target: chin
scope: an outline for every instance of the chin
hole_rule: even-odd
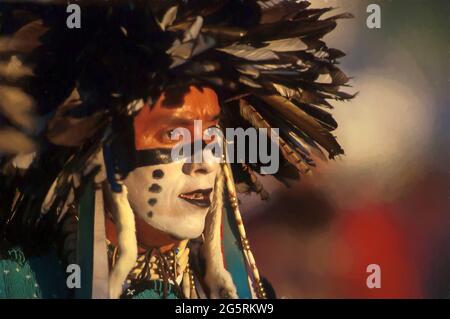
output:
[[[203,228],[205,227],[201,227],[201,228],[183,231],[182,229],[181,231],[178,229],[173,231],[169,230],[166,230],[166,231],[170,236],[175,238],[179,240],[192,239],[198,238],[203,232]]]
[[[152,222],[148,222],[149,225],[157,229],[166,233],[175,238],[180,240],[189,239],[193,239],[199,237],[203,233],[205,224],[207,209],[205,213],[201,212],[195,213],[196,216],[192,216],[192,211],[189,216],[181,217],[179,216],[171,218],[164,218],[164,220],[160,220],[155,216],[152,220]]]
[[[188,240],[197,238],[202,234],[203,230],[202,228],[202,230],[194,232],[188,232],[182,233],[178,231],[176,233],[170,232],[168,232],[171,237],[178,240]]]
[[[203,233],[204,229],[204,218],[201,222],[197,221],[194,223],[190,221],[186,221],[184,222],[182,227],[177,227],[177,229],[168,230],[168,233],[175,237],[179,239],[193,239],[198,237]]]

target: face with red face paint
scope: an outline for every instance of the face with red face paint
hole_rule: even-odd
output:
[[[204,161],[200,163],[193,163],[186,158],[168,162],[155,160],[149,165],[141,165],[130,172],[124,181],[128,191],[128,199],[133,210],[140,220],[156,229],[179,239],[197,238],[203,231],[206,215],[210,206],[216,177],[220,167],[220,163]],[[201,120],[203,129],[218,125],[220,109],[216,93],[208,88],[199,88],[191,86],[180,101],[170,102],[170,97],[163,94],[153,106],[144,106],[134,118],[135,147],[137,151],[150,152],[163,149],[167,150],[172,148],[179,142],[171,138],[173,131],[178,128],[188,129],[194,137],[194,120]]]

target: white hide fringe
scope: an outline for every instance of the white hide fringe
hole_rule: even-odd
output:
[[[229,298],[237,298],[236,289],[231,276],[224,266],[221,244],[221,233],[222,217],[224,206],[224,191],[225,181],[223,172],[221,169],[216,178],[213,201],[205,222],[204,236],[203,253],[206,264],[206,272],[205,281],[211,292],[210,294],[210,298],[223,298],[222,294],[226,293]]]
[[[224,176],[221,170],[217,176],[215,184],[213,200],[209,211],[205,221],[204,238],[204,242],[203,251],[207,266],[214,268],[223,267],[223,262],[221,250],[221,233],[220,235],[223,207]]]
[[[127,189],[125,185],[122,185],[122,192],[117,193],[110,191],[112,202],[112,211],[116,224],[118,242],[119,256],[115,265],[110,274],[109,281],[109,294],[111,299],[118,299],[122,293],[123,285],[129,273],[135,265],[138,253],[137,246],[135,219],[127,197]]]

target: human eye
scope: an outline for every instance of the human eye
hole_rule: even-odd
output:
[[[165,132],[167,138],[172,139],[173,135],[174,137],[175,129],[170,129]]]
[[[163,130],[161,138],[164,142],[168,143],[176,141],[176,128],[171,128]]]
[[[212,125],[206,129],[205,134],[206,140],[207,138],[207,143],[211,143],[216,141],[221,135],[221,128],[219,124],[214,124],[216,125]]]

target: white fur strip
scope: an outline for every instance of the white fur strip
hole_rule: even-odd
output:
[[[208,213],[205,224],[203,254],[205,258],[206,268],[205,282],[210,289],[210,298],[238,298],[236,291],[236,289],[231,276],[224,266],[222,251],[221,235],[222,217],[224,205],[223,203],[224,189],[224,176],[222,170],[221,170],[216,179],[213,202],[210,210]]]
[[[224,179],[223,174],[220,170],[216,179],[213,200],[212,204],[205,221],[204,238],[204,250],[203,252],[207,263],[207,267],[216,268],[223,267],[223,260],[221,250],[221,225],[223,206],[223,199]]]
[[[115,299],[119,298],[122,292],[123,285],[129,273],[135,265],[137,257],[137,246],[136,231],[134,215],[129,203],[127,196],[127,188],[122,184],[122,192],[116,193],[111,191],[111,195],[113,207],[113,212],[116,222],[118,241],[119,257],[110,275],[109,282],[109,290],[110,298]]]

